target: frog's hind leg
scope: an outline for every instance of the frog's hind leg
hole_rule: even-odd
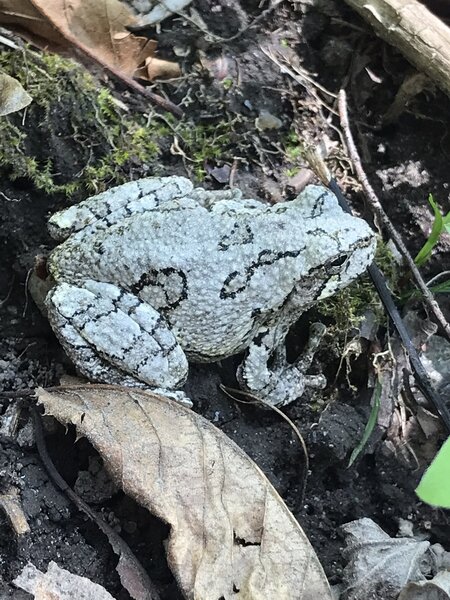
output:
[[[125,183],[89,198],[78,204],[56,213],[49,220],[48,226],[51,236],[58,241],[66,239],[72,234],[87,227],[97,230],[105,229],[133,214],[143,213],[157,208],[168,201],[183,197],[189,194],[193,188],[192,184],[187,178],[176,176],[162,177],[151,177]]]
[[[185,355],[165,321],[157,311],[131,294],[113,285],[87,280],[81,288],[65,283],[59,284],[49,292],[46,301],[50,323],[66,352],[81,373],[94,381],[140,387],[175,389],[184,384],[188,370],[188,363]]]
[[[237,378],[242,387],[271,404],[281,406],[285,405],[299,398],[303,393],[306,387],[322,388],[327,384],[323,375],[305,375],[311,364],[316,350],[325,331],[325,326],[320,323],[315,323],[311,327],[309,340],[303,353],[295,363],[291,364],[287,362],[284,340],[286,335],[280,333],[277,329],[268,327],[261,330],[249,346],[247,353],[237,372]]]

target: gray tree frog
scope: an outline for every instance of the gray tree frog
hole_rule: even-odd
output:
[[[190,181],[182,177],[152,177],[130,182],[102,193],[52,216],[48,224],[52,236],[63,242],[50,253],[47,265],[53,283],[45,301],[51,325],[67,353],[82,374],[94,381],[173,390],[184,386],[189,362],[213,362],[246,351],[236,376],[242,387],[275,405],[284,405],[299,397],[307,385],[322,385],[322,378],[303,374],[311,362],[316,343],[313,338],[303,357],[293,364],[287,363],[284,349],[286,336],[291,325],[312,305],[353,281],[373,260],[376,242],[375,235],[364,221],[343,212],[333,194],[324,187],[308,186],[295,200],[270,206],[255,200],[242,198],[239,190],[209,191],[194,189]]]

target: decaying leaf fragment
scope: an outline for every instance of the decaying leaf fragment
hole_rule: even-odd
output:
[[[136,23],[135,17],[127,6],[118,0],[24,0],[0,0],[0,23],[12,25],[27,31],[42,42],[49,41],[58,47],[67,48],[74,46],[80,49],[92,58],[130,77],[139,65],[149,56],[153,55],[156,43],[145,38],[136,36],[127,30],[127,26]]]
[[[135,72],[135,76],[152,82],[155,79],[169,79],[176,78],[181,76],[181,70],[179,64],[175,62],[163,60],[155,57],[150,56],[144,60],[144,65]]]
[[[342,600],[366,600],[372,597],[379,597],[385,600],[395,600],[402,589],[409,581],[417,582],[425,578],[420,568],[423,557],[430,545],[428,541],[420,541],[413,538],[392,538],[386,533],[373,521],[369,518],[363,518],[345,524],[341,528],[346,536],[346,548],[344,552],[350,561],[344,570],[344,578],[347,587],[341,596]]]
[[[168,545],[168,562],[186,598],[199,600],[224,599],[331,600],[331,593],[320,564],[306,536],[275,490],[255,464],[228,438],[210,423],[195,413],[166,398],[147,392],[113,386],[89,385],[60,388],[39,392],[39,400],[47,412],[64,424],[74,424],[79,435],[85,435],[98,451],[113,479],[132,498],[172,527]]]
[[[0,72],[0,116],[4,116],[13,112],[20,111],[31,103],[32,99],[31,97],[17,80],[4,73]]]
[[[450,571],[442,571],[435,576],[431,581],[421,581],[408,584],[402,591],[398,597],[398,600],[450,600]]]
[[[30,528],[27,521],[26,516],[23,510],[20,499],[19,490],[10,484],[9,486],[3,486],[5,488],[0,491],[0,507],[4,512],[8,518],[17,536],[23,535],[29,532]]]
[[[83,598],[83,600],[114,600],[112,596],[101,586],[84,577],[73,574],[66,570],[61,568],[54,561],[50,562],[46,573],[41,572],[33,564],[28,563],[13,583],[19,588],[33,595],[36,600],[72,600],[75,598]]]
[[[150,11],[143,18],[140,25],[147,27],[159,23],[174,13],[180,12],[190,4],[193,0],[165,0],[161,2],[156,1],[152,3],[154,5]]]

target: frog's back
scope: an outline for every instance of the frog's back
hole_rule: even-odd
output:
[[[76,282],[88,277],[122,285],[130,290],[147,272],[168,269],[179,270],[206,285],[210,282],[221,281],[224,273],[228,275],[236,269],[256,268],[259,263],[268,265],[270,256],[285,251],[289,256],[298,244],[298,233],[290,223],[291,235],[287,230],[287,219],[268,219],[265,211],[239,214],[217,213],[198,206],[184,209],[149,211],[143,214],[134,215],[92,235],[82,231],[72,236],[54,250],[50,258],[50,264],[54,278]]]
[[[293,284],[298,270],[299,249],[296,228],[287,236],[285,217],[271,220],[265,210],[240,213],[224,213],[207,210],[201,207],[193,207],[183,210],[158,210],[132,216],[92,236],[81,233],[71,237],[54,251],[51,258],[55,279],[61,278],[75,283],[87,278],[114,284],[137,295],[156,309],[168,320],[177,338],[191,357],[208,360],[229,355],[245,347],[255,332],[256,323],[255,314],[262,315],[283,303]]]

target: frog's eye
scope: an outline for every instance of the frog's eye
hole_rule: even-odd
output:
[[[330,267],[341,267],[346,261],[348,257],[345,253],[334,260],[330,263],[329,264]]]

